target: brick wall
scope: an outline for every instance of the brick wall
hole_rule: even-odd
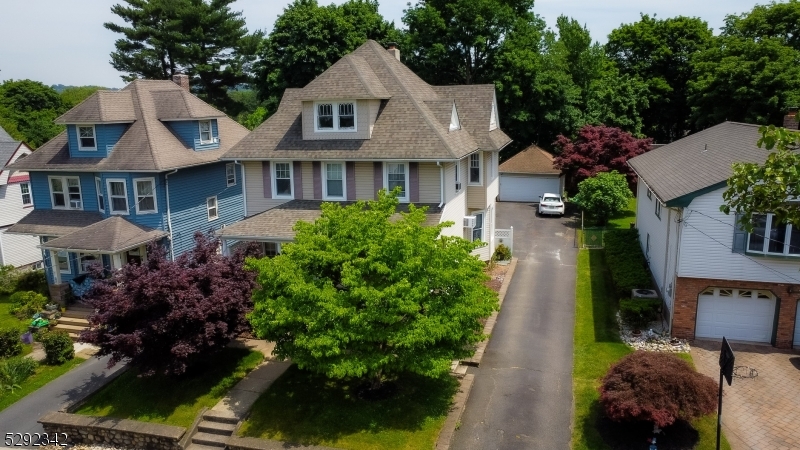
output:
[[[675,292],[675,308],[672,331],[673,336],[686,339],[694,339],[698,300],[698,295],[707,288],[716,287],[761,290],[768,290],[779,298],[779,314],[775,346],[779,348],[791,348],[797,307],[797,302],[800,297],[800,286],[789,284],[754,282],[678,277]]]
[[[799,124],[797,115],[797,111],[791,111],[786,115],[784,116],[783,127],[789,129],[796,130],[799,128]]]

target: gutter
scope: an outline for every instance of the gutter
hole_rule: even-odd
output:
[[[171,222],[170,196],[169,193],[169,183],[168,179],[169,175],[174,174],[179,170],[175,169],[171,172],[165,174],[165,190],[166,194],[167,214],[167,219],[169,231],[170,248],[170,252],[171,260],[173,261],[175,260],[174,251],[173,232],[173,228]]]
[[[440,208],[442,207],[445,201],[445,195],[444,191],[445,187],[444,176],[444,168],[440,161],[437,161],[436,163],[438,167],[439,165],[440,171],[440,202],[438,206]]]

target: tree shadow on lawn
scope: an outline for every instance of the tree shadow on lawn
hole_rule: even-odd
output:
[[[303,444],[328,444],[349,436],[358,435],[354,438],[360,442],[378,440],[382,448],[406,448],[400,441],[410,438],[406,434],[425,430],[429,431],[449,412],[453,397],[458,388],[458,382],[449,376],[437,379],[428,378],[413,374],[404,374],[396,382],[396,392],[392,397],[379,400],[363,400],[356,395],[361,382],[357,380],[335,381],[324,376],[305,371],[293,365],[262,395],[251,410],[250,416],[242,429],[243,435]],[[386,437],[363,436],[364,433],[375,435],[386,431]],[[434,440],[438,430],[438,425],[433,432]]]

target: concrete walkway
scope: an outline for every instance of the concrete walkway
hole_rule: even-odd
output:
[[[569,219],[536,217],[534,206],[525,203],[497,203],[497,227],[502,228],[514,227],[514,256],[518,258],[517,267],[479,369],[470,369],[475,375],[475,381],[461,423],[450,448],[462,450],[505,449],[538,449],[557,450],[569,448],[572,407],[572,364],[575,297],[575,269],[577,250],[573,246],[573,229],[568,227]]]

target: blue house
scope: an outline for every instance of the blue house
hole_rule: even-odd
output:
[[[178,74],[174,81],[154,80],[136,80],[120,91],[99,91],[57,119],[56,123],[66,125],[66,130],[31,154],[14,162],[8,168],[29,172],[34,210],[6,232],[38,237],[53,300],[59,300],[69,282],[84,275],[89,264],[99,262],[111,269],[146,259],[145,245],[152,240],[163,240],[172,259],[192,248],[194,233],[220,229],[244,218],[243,173],[239,161],[220,162],[219,158],[247,134],[248,130],[190,93],[187,75]]]

